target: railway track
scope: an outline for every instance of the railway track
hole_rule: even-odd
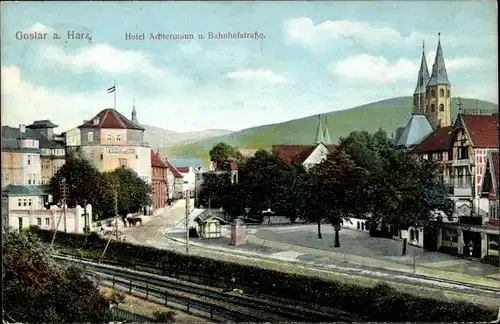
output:
[[[157,292],[166,290],[170,294],[181,293],[188,298],[198,301],[202,300],[217,307],[227,305],[229,309],[237,311],[236,318],[246,314],[255,317],[251,322],[273,321],[331,322],[336,321],[351,321],[360,320],[361,317],[342,311],[328,308],[312,309],[310,305],[306,305],[292,301],[275,298],[259,298],[222,291],[219,289],[186,282],[176,279],[148,272],[144,272],[120,267],[101,264],[86,260],[82,260],[55,255],[55,258],[66,262],[79,263],[93,270],[102,278],[125,287],[136,284],[146,285],[147,289]]]

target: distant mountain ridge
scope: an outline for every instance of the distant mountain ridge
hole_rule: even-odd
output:
[[[208,156],[208,152],[214,144],[221,141],[240,148],[269,148],[273,145],[284,144],[313,144],[318,120],[317,115],[307,117],[291,120],[280,123],[264,125],[242,130],[219,136],[190,142],[174,144],[168,147],[166,153],[172,157],[197,157],[206,160]],[[323,126],[328,128],[332,142],[337,143],[340,137],[346,137],[351,131],[360,130],[374,132],[381,128],[385,130],[389,136],[396,135],[397,128],[405,126],[411,116],[412,97],[407,96],[388,99],[344,110],[331,112],[322,114]],[[474,99],[462,98],[463,109],[474,109],[478,108],[498,113],[498,104]],[[452,120],[454,121],[458,112],[458,98],[452,98]],[[328,117],[328,125],[325,126],[324,117]]]
[[[199,140],[207,139],[228,134],[232,132],[231,130],[209,129],[201,131],[189,132],[176,132],[168,130],[163,128],[147,125],[142,125],[145,129],[144,136],[144,140],[150,143],[152,150],[163,149],[174,143],[186,143]]]

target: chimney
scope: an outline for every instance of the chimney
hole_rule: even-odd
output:
[[[20,124],[19,126],[19,130],[21,133],[25,133],[26,126],[24,125],[26,124]]]

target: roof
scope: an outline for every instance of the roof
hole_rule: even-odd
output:
[[[170,171],[171,171],[175,178],[183,178],[183,175],[178,171],[176,167],[175,167],[167,160],[164,161],[168,167]]]
[[[238,170],[238,166],[236,162],[235,161],[231,161],[229,165],[229,169],[232,171]]]
[[[24,186],[18,185],[14,185],[10,184],[2,188],[2,195],[13,196],[36,196],[47,195],[48,193],[48,187],[44,186],[34,185]]]
[[[338,149],[337,145],[333,144],[327,144],[329,145],[325,145],[327,149],[328,149],[330,153],[334,153],[338,151]]]
[[[205,223],[212,219],[216,219],[220,221],[222,223],[228,223],[227,221],[222,218],[215,215],[206,210],[205,211],[195,217],[194,218],[193,220],[198,222],[199,223]]]
[[[433,129],[425,115],[412,115],[410,119],[402,132],[400,137],[396,141],[396,147],[409,147],[417,145],[424,139],[432,133]]]
[[[184,167],[184,166],[182,167],[176,167],[177,170],[181,173],[187,173],[191,170],[190,169],[189,167]]]
[[[448,78],[443,55],[441,44],[439,39],[438,46],[436,54],[434,63],[432,69],[432,73],[428,82],[426,86],[443,85],[450,85]]]
[[[474,147],[477,148],[499,148],[499,134],[498,123],[499,125],[498,115],[459,115],[460,118]]]
[[[324,134],[321,121],[321,116],[318,116],[319,120],[318,121],[318,125],[315,140],[315,144],[320,143],[324,143],[325,141]]]
[[[19,138],[31,139],[39,141],[39,148],[58,149],[64,149],[64,146],[53,140],[48,139],[46,136],[41,133],[36,129],[26,128],[25,133],[21,133],[18,128],[7,126],[2,126],[2,142],[6,139],[13,139],[17,140]],[[2,145],[3,148],[3,142]]]
[[[425,50],[423,49],[420,69],[418,73],[416,90],[415,88],[414,94],[419,94],[426,93],[426,86],[428,83],[430,78],[429,75],[428,67],[425,55]]]
[[[2,152],[8,152],[29,153],[40,153],[40,149],[38,148],[21,148],[17,139],[7,138],[2,138],[2,141],[1,146]]]
[[[248,158],[253,157],[258,150],[259,149],[237,149],[238,152],[241,153],[242,156]]]
[[[302,163],[309,157],[316,147],[316,145],[274,145],[272,149],[274,156],[280,161],[284,163]]]
[[[59,126],[53,123],[49,120],[36,120],[38,121],[34,121],[33,124],[26,126],[26,128],[35,129],[54,128],[58,127]]]
[[[144,128],[136,124],[118,112],[117,110],[108,108],[103,110],[96,115],[92,118],[81,125],[77,128],[94,128],[117,129],[129,129],[144,130]],[[98,123],[94,123],[95,120]]]
[[[447,150],[453,127],[449,126],[447,127],[443,127],[437,129],[414,148],[411,151],[411,153],[419,153],[428,152],[443,151]]]
[[[162,160],[159,155],[159,153],[154,153],[156,152],[151,151],[151,166],[153,167],[164,168],[168,168],[167,164],[164,162]]]

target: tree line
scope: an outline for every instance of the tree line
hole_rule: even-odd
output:
[[[135,171],[125,167],[116,169],[110,172],[100,172],[86,159],[77,155],[69,154],[66,159],[66,163],[62,166],[51,180],[48,186],[49,192],[53,197],[54,203],[60,203],[63,197],[62,182],[64,178],[66,185],[66,203],[69,208],[79,205],[83,206],[89,204],[92,206],[93,220],[110,218],[118,215],[124,218],[130,213],[138,212],[142,208],[151,204],[151,189],[150,185],[140,178]]]
[[[236,149],[224,143],[216,144],[210,152],[211,158],[223,171],[228,160],[238,161],[238,183],[231,183],[231,179],[224,174],[206,174],[204,183],[200,191],[199,203],[207,207],[209,199],[212,207],[222,207],[232,216],[246,215],[245,208],[249,208],[249,215],[258,215],[261,211],[269,208],[278,215],[287,216],[292,222],[299,218],[318,224],[318,238],[322,238],[321,223],[331,224],[335,230],[335,246],[340,246],[338,232],[343,221],[348,221],[349,217],[365,218],[369,215],[369,223],[375,226],[393,225],[403,229],[413,225],[422,226],[428,224],[430,214],[438,210],[447,215],[452,215],[453,203],[448,197],[447,187],[439,178],[439,165],[431,161],[421,161],[403,151],[396,150],[384,131],[380,130],[374,133],[363,131],[352,132],[349,136],[340,139],[337,151],[328,155],[323,161],[307,170],[302,164],[287,164],[280,161],[271,153],[265,150],[259,150],[253,157],[243,158]]]

